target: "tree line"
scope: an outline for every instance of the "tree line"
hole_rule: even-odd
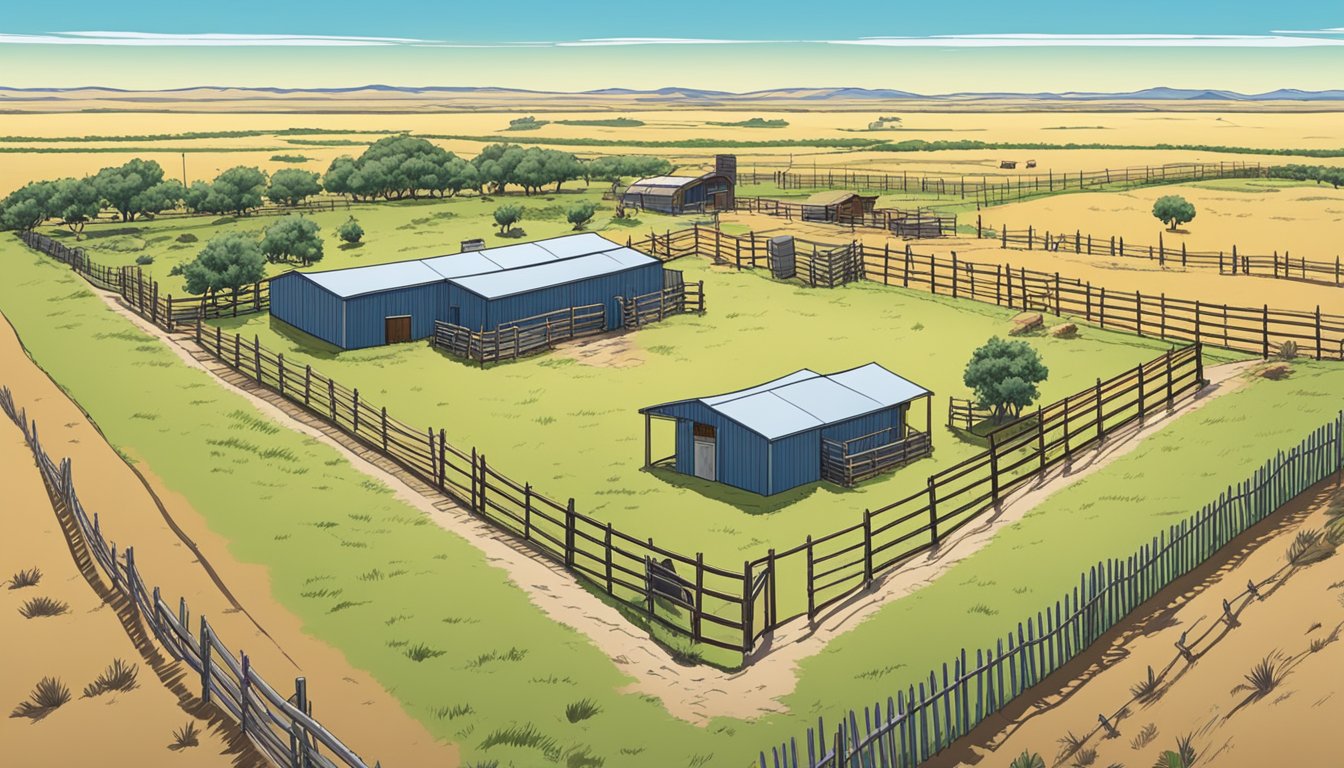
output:
[[[121,166],[106,168],[91,176],[31,182],[0,200],[0,229],[26,231],[52,220],[78,234],[104,211],[112,211],[122,221],[128,222],[179,208],[196,213],[246,215],[268,201],[280,206],[297,206],[321,192],[345,195],[356,201],[396,200],[451,196],[469,190],[481,194],[503,194],[510,185],[531,196],[552,183],[558,192],[565,183],[578,180],[617,183],[623,178],[669,174],[673,167],[666,159],[639,155],[605,156],[587,162],[568,152],[509,144],[493,144],[469,161],[424,139],[394,135],[378,140],[357,157],[343,156],[332,161],[325,174],[299,169],[281,169],[269,175],[258,167],[239,166],[225,170],[211,181],[198,180],[189,186],[165,177],[164,169],[154,160],[133,159]]]

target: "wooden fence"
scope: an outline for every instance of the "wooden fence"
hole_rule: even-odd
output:
[[[481,364],[519,358],[552,349],[555,344],[566,340],[599,334],[607,330],[606,307],[600,303],[558,310],[519,320],[491,331],[474,331],[465,327],[441,321],[435,321],[431,344],[435,348],[465,359],[477,361]]]
[[[957,220],[955,215],[941,215],[924,208],[914,209],[880,208],[858,215],[843,212],[834,218],[818,217],[817,211],[823,211],[829,207],[804,202],[755,197],[736,197],[734,210],[756,213],[799,221],[879,229],[893,233],[896,237],[914,239],[929,239],[957,236]]]
[[[284,768],[368,768],[368,764],[312,717],[305,678],[297,678],[293,696],[283,696],[253,668],[246,653],[233,654],[213,630],[204,616],[199,617],[199,634],[194,637],[190,629],[190,613],[184,597],[173,606],[161,594],[160,587],[149,587],[139,568],[133,546],[119,547],[104,536],[98,512],[90,517],[76,494],[70,459],[54,462],[40,444],[37,422],[30,422],[25,409],[16,408],[11,391],[0,386],[0,408],[22,431],[50,493],[70,519],[81,544],[135,613],[170,657],[183,663],[198,676],[202,702],[213,705],[232,718],[263,754]]]
[[[1139,166],[1091,171],[999,174],[925,174],[860,172],[845,168],[794,169],[763,171],[738,169],[738,185],[773,184],[782,189],[836,189],[888,193],[918,193],[958,199],[973,199],[983,207],[1052,193],[1104,188],[1125,189],[1148,185],[1180,183],[1212,179],[1259,177],[1263,173],[1259,163],[1221,162],[1217,163],[1180,163],[1155,166]],[[1021,155],[1026,150],[1012,150]]]
[[[981,406],[975,401],[953,397],[949,397],[947,426],[966,431],[970,431],[977,425],[993,417],[993,409]]]
[[[178,330],[178,326],[190,326],[200,319],[214,319],[264,311],[270,307],[269,279],[232,291],[222,293],[211,291],[198,297],[176,297],[171,294],[161,295],[157,281],[148,278],[140,266],[107,266],[93,261],[82,248],[72,248],[47,236],[34,232],[23,232],[18,235],[26,245],[66,264],[95,286],[119,294],[130,308],[153,323],[170,331]]]
[[[1344,360],[1344,315],[1323,313],[1319,306],[1306,310],[1238,306],[1129,291],[1116,291],[1074,278],[997,263],[978,263],[959,258],[954,250],[947,257],[916,253],[908,244],[904,249],[855,243],[863,259],[866,279],[956,298],[968,299],[1019,310],[1074,317],[1107,329],[1171,341],[1192,342],[1270,357],[1284,342],[1293,341],[1302,353],[1318,359]],[[742,268],[768,267],[767,239],[753,232],[736,236],[713,229],[696,227],[647,237],[633,245],[666,260],[697,254]],[[833,249],[836,245],[795,239],[800,254],[810,248]]]
[[[1179,247],[1167,247],[1160,232],[1157,245],[1138,245],[1126,242],[1123,237],[1097,237],[1082,234],[1078,229],[1073,233],[1041,231],[1029,226],[1024,230],[1012,231],[1005,227],[1000,230],[998,236],[1002,249],[1065,251],[1080,254],[1142,259],[1149,261],[1162,268],[1179,266],[1183,268],[1217,269],[1221,275],[1252,275],[1282,279],[1344,285],[1344,268],[1338,255],[1332,260],[1312,260],[1292,257],[1286,249],[1281,256],[1277,251],[1267,255],[1252,255],[1240,252],[1234,243],[1229,251],[1191,251],[1182,242]],[[977,237],[984,237],[987,233],[977,218]]]
[[[792,739],[759,755],[760,768],[915,768],[1084,651],[1138,607],[1305,490],[1344,468],[1344,418],[1343,414],[1320,427],[1290,451],[1278,453],[1244,481],[1233,486],[1193,516],[1174,525],[1132,554],[1097,563],[1079,576],[1079,584],[1058,601],[1020,623],[992,648],[963,649],[922,681],[857,714],[852,710],[831,730],[821,721],[800,740]]]
[[[623,323],[624,328],[637,328],[651,323],[660,321],[671,315],[694,312],[702,315],[705,310],[704,287],[703,280],[688,284],[683,281],[679,272],[677,278],[661,290],[628,299],[618,297],[622,307]]]

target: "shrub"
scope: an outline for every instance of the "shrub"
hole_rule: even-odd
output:
[[[136,265],[143,266],[149,265],[154,263],[154,259],[153,255],[143,254],[136,257],[135,262]]]
[[[351,216],[337,228],[337,235],[344,242],[352,244],[360,242],[365,232],[355,217]]]
[[[593,218],[597,210],[597,205],[589,201],[575,204],[568,209],[566,213],[567,221],[573,225],[574,230],[582,230]]]
[[[505,233],[515,224],[523,219],[523,208],[515,204],[506,204],[500,206],[494,210],[493,217],[496,223],[500,228],[500,233]]]
[[[183,233],[176,238],[176,242],[187,244],[198,242],[198,238],[195,234],[189,233]]]
[[[1298,356],[1298,345],[1293,340],[1288,340],[1283,342],[1279,345],[1275,354],[1276,359],[1282,361],[1290,361],[1294,359]]]
[[[1010,763],[1009,768],[1046,768],[1043,758],[1038,754],[1025,751]]]

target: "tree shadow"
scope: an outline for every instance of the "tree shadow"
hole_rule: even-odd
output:
[[[526,236],[526,231],[520,227],[513,227],[504,232],[496,232],[495,236],[500,238],[513,239],[518,239]]]
[[[343,243],[338,246],[338,250],[345,251],[350,251],[359,249],[364,246],[364,242],[355,242],[353,243]]]

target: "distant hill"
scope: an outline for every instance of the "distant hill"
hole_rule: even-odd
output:
[[[0,86],[0,110],[13,112],[136,111],[200,111],[251,110],[274,112],[449,112],[469,110],[558,109],[584,110],[659,109],[680,107],[746,109],[755,106],[783,109],[871,109],[887,102],[907,110],[974,109],[1030,110],[1045,104],[1078,111],[1170,109],[1260,109],[1299,110],[1344,109],[1344,89],[1317,91],[1281,89],[1253,95],[1224,90],[1157,87],[1127,92],[966,92],[929,95],[900,90],[850,87],[789,87],[739,93],[684,87],[648,89],[608,88],[572,93],[497,87],[436,86],[401,86],[370,84],[350,87],[312,88],[205,86],[150,91],[139,91],[95,86],[71,88],[17,88]]]

